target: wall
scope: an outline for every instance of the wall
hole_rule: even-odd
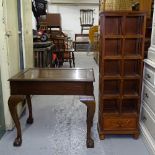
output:
[[[11,129],[13,125],[12,120],[8,107],[8,99],[10,95],[10,88],[8,80],[12,75],[16,74],[19,70],[19,55],[18,36],[18,28],[16,11],[14,10],[17,10],[17,4],[15,0],[10,2],[9,0],[2,0],[0,4],[0,23],[1,27],[0,32],[1,35],[0,40],[0,59],[1,73],[2,87],[3,99],[4,105],[4,109],[5,121],[6,129]],[[5,34],[10,34],[10,36],[6,37],[8,36]],[[9,10],[7,9],[8,7],[9,9]],[[11,10],[10,8],[11,5]],[[13,23],[13,27],[12,25]]]
[[[75,33],[79,33],[81,32],[80,19],[80,9],[94,9],[94,25],[98,25],[99,8],[98,5],[81,5],[83,4],[79,5],[74,4],[76,5],[59,4],[49,4],[48,7],[48,12],[51,13],[60,13],[61,15],[62,23],[62,27],[63,31],[68,33],[70,37],[71,36],[74,40],[74,35]],[[85,31],[83,32],[87,32],[89,31]]]
[[[24,67],[27,68],[32,68],[33,66],[33,45],[32,28],[32,21],[29,19],[32,19],[32,11],[31,2],[32,4],[31,0],[21,0],[21,7],[22,21],[22,25],[23,43],[24,59]]]
[[[9,78],[18,72],[19,72],[20,68],[19,61],[19,49],[18,42],[19,44],[18,29],[17,4],[17,0],[0,0],[0,26],[1,24],[0,33],[0,64],[1,68],[0,72],[1,72],[2,87],[2,91],[4,106],[5,121],[6,129],[12,129],[13,125],[12,118],[11,118],[8,106],[8,99],[10,95],[10,86],[8,80]],[[25,60],[25,66],[28,67],[32,67],[33,63],[33,56],[32,35],[32,24],[31,20],[28,21],[30,22],[23,22],[26,29],[23,29],[24,33],[23,34],[24,42]],[[31,8],[31,0],[22,0],[24,4],[26,1],[26,5],[23,4],[25,8],[25,10],[29,11],[28,15],[32,13]],[[7,37],[6,33],[10,33],[10,37]],[[26,19],[31,19],[31,15],[30,18],[28,16],[27,15]],[[20,112],[19,106],[19,109],[19,114]],[[30,30],[30,32],[27,31]]]
[[[3,134],[5,129],[4,114],[3,99],[2,87],[1,78],[1,65],[2,59],[1,61],[2,55],[2,50],[4,49],[3,42],[3,38],[1,35],[0,40],[0,127],[1,125],[0,130],[0,139]],[[0,0],[0,26],[1,24],[0,34],[1,34],[5,33],[2,31],[4,31],[3,16],[3,11],[2,0]]]
[[[97,3],[100,1],[96,0],[48,0],[48,2],[55,3]]]

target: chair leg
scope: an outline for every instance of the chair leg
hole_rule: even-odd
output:
[[[72,57],[73,63],[73,67],[75,67],[75,61],[74,52],[72,52]]]
[[[70,58],[69,60],[70,68],[72,68],[72,62]]]

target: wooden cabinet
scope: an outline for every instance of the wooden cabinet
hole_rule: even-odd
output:
[[[142,101],[141,118],[140,125],[141,129],[142,137],[144,141],[144,142],[148,148],[148,149],[150,152],[150,154],[155,154],[155,62],[152,61],[148,59],[145,59],[144,62],[144,66],[143,83]]]
[[[141,12],[118,12],[106,12],[100,13],[100,36],[99,69],[99,113],[98,128],[100,139],[104,139],[106,134],[132,134],[136,138],[138,138],[139,132],[139,116],[141,97],[141,87],[143,71],[144,42],[145,38],[145,32],[146,18],[145,13]]]

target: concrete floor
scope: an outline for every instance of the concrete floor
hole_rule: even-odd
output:
[[[98,136],[97,128],[97,124],[98,108],[96,110],[94,121],[94,125],[92,130],[95,144],[95,149],[87,149],[85,144],[86,136],[86,109],[85,105],[81,104],[78,96],[33,96],[32,98],[34,121],[33,125],[26,125],[27,112],[21,119],[22,130],[23,136],[23,142],[21,147],[13,147],[12,143],[16,135],[16,130],[10,131],[7,132],[0,141],[0,155],[149,155],[149,154],[141,138],[141,136],[137,141],[130,136],[117,136],[115,135],[111,136],[107,136],[105,140],[101,141]],[[85,68],[94,68],[95,76],[95,81],[94,85],[95,91],[95,99],[98,104],[98,66],[95,62],[91,53],[81,53],[76,55],[75,53],[76,67]],[[70,66],[66,62],[66,67]]]

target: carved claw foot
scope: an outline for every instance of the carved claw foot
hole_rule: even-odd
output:
[[[105,139],[105,135],[104,134],[100,134],[99,136],[100,140],[104,140]]]
[[[13,144],[13,146],[17,146],[15,147],[21,146],[22,142],[22,138],[21,137],[17,137],[19,138],[16,138]]]
[[[89,139],[88,138],[86,142],[87,148],[94,148],[94,140],[90,138]]]
[[[28,118],[26,122],[28,124],[33,124],[33,118]]]

